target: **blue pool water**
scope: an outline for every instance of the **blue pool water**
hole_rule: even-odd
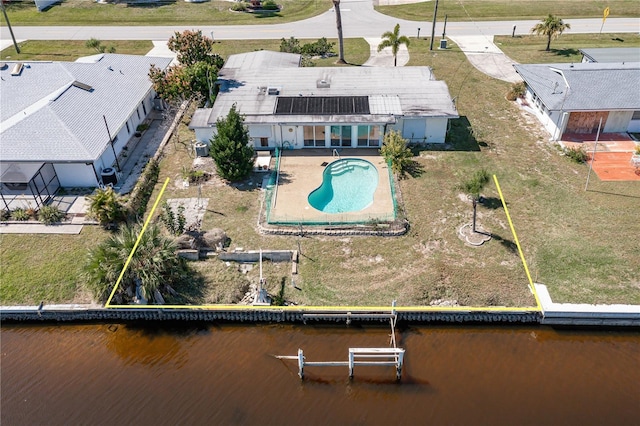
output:
[[[335,161],[326,167],[323,173],[323,184],[308,195],[308,200],[311,206],[318,210],[328,213],[339,213],[359,211],[369,206],[373,201],[373,195],[378,185],[379,179],[378,172],[375,166],[366,160],[349,158]]]

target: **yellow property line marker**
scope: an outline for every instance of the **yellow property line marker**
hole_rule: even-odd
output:
[[[159,194],[135,244],[105,305],[106,308],[143,309],[153,309],[170,310],[175,309],[198,310],[225,311],[267,310],[284,311],[312,311],[349,312],[353,311],[364,312],[377,312],[394,310],[400,312],[522,312],[534,312],[541,311],[541,305],[531,277],[509,214],[496,175],[493,176],[499,194],[527,276],[531,290],[536,300],[537,306],[527,307],[504,307],[490,306],[486,307],[468,306],[408,306],[404,307],[378,306],[263,306],[241,305],[111,305],[110,303],[124,275],[144,233],[163,195],[169,181],[167,177]]]
[[[496,175],[494,173],[493,178],[495,183],[510,227],[512,233],[527,277],[529,282],[530,289],[534,296],[537,304],[537,309],[541,311],[542,309],[539,297],[536,290],[532,279],[524,256],[514,227],[504,198]]]
[[[112,290],[110,295],[105,305],[106,308],[115,307],[122,307],[118,305],[111,306],[110,303],[116,291],[120,284],[125,273],[145,231],[159,203],[168,184],[170,179],[166,178],[163,186],[152,208],[134,245],[121,272],[115,285]]]

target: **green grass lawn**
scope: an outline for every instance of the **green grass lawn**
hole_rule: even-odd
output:
[[[41,25],[45,26],[66,25],[182,25],[186,24],[199,25],[238,25],[285,23],[305,19],[325,12],[331,8],[331,0],[279,0],[278,4],[283,6],[281,11],[276,13],[257,13],[253,14],[229,11],[231,4],[227,1],[214,0],[201,3],[189,3],[182,0],[170,1],[153,4],[128,4],[124,2],[111,4],[101,4],[88,0],[65,0],[42,12],[38,12],[33,1],[7,4],[7,12],[12,25]]]
[[[543,37],[530,35],[513,37],[507,36],[496,36],[493,41],[507,56],[519,63],[527,63],[582,62],[582,55],[579,49],[594,48],[630,47],[640,48],[640,35],[631,33],[605,33],[601,34],[563,34],[558,39],[552,40],[550,52],[545,51],[546,41]]]
[[[46,303],[76,302],[87,303],[91,300],[84,287],[81,275],[88,249],[94,246],[105,237],[106,233],[101,228],[94,226],[85,226],[80,235],[64,235],[36,234],[30,235],[0,234],[0,301],[0,305],[17,304],[39,304],[42,300]]]
[[[74,61],[79,57],[92,55],[98,52],[85,46],[85,41],[57,40],[40,41],[36,40],[28,40],[18,44],[22,53],[17,54],[13,46],[8,47],[0,52],[0,59],[19,61]],[[229,55],[240,52],[245,52],[257,50],[279,50],[281,40],[221,40],[214,43],[213,51],[219,54],[226,60]],[[344,39],[345,58],[351,65],[362,65],[369,57],[369,44],[361,38]],[[103,41],[103,45],[116,47],[116,53],[144,55],[154,47],[151,41]],[[321,59],[313,59],[314,66],[342,66],[336,64],[337,56]],[[337,51],[337,39],[327,39],[336,44],[335,50]],[[302,40],[300,44],[305,44],[314,40]]]
[[[442,22],[446,14],[449,20],[454,21],[524,20],[535,19],[542,19],[549,14],[553,14],[566,20],[572,18],[585,18],[602,17],[605,7],[610,7],[610,17],[640,17],[640,3],[635,0],[613,0],[605,2],[594,0],[587,1],[579,0],[565,0],[559,1],[541,0],[466,0],[457,2],[451,1],[440,1],[438,5],[438,21]],[[392,6],[376,6],[375,9],[379,12],[402,19],[417,21],[432,22],[435,2],[420,2],[420,3]]]
[[[472,205],[457,188],[462,181],[481,167],[497,175],[534,280],[547,285],[555,302],[640,304],[638,259],[640,255],[637,215],[640,187],[632,182],[601,182],[592,175],[589,192],[583,191],[588,167],[571,162],[548,139],[538,123],[504,98],[510,84],[486,76],[470,65],[458,48],[430,52],[428,40],[412,39],[410,65],[431,65],[437,78],[446,81],[462,118],[452,121],[449,143],[415,152],[422,174],[399,182],[411,228],[406,236],[394,238],[354,237],[281,237],[260,235],[255,228],[261,202],[261,192],[256,187],[263,175],[252,177],[253,185],[228,185],[214,179],[202,186],[202,195],[210,199],[202,229],[223,228],[231,239],[231,248],[262,249],[301,249],[299,276],[292,276],[290,265],[264,263],[269,292],[276,295],[283,287],[285,299],[308,305],[389,305],[394,298],[401,305],[425,305],[436,299],[456,300],[463,305],[533,306],[534,302],[493,182],[482,193],[489,201],[478,209],[478,224],[493,234],[493,239],[481,247],[468,247],[457,237],[458,228],[471,220]],[[1,296],[3,303],[33,303],[41,300],[74,301],[74,288],[82,295],[82,288],[77,286],[84,250],[103,236],[88,234],[89,238],[22,236],[2,235],[3,286]],[[245,275],[234,265],[211,259],[193,264],[208,284],[200,303],[223,303],[237,300],[258,276],[257,268]],[[159,183],[152,197],[153,201],[166,177],[171,179],[165,198],[196,197],[197,187],[184,188],[180,183],[183,166],[189,167],[193,159],[187,147],[194,134],[188,129],[186,116],[175,139],[168,144],[162,162]],[[38,253],[49,253],[58,273],[50,274],[51,263],[38,261],[31,248],[38,247]],[[24,296],[18,289],[24,288],[24,270],[42,278],[30,280]],[[69,283],[59,291],[39,289],[48,282]],[[241,47],[216,44],[223,56]],[[260,49],[261,45],[242,43],[246,50]],[[531,39],[531,50],[540,49],[539,39]],[[4,290],[6,276],[13,285]],[[271,41],[263,46],[279,45],[279,41]],[[62,254],[61,245],[73,255]]]

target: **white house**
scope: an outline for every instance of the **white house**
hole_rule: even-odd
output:
[[[36,205],[42,205],[61,187],[96,187],[103,179],[103,171],[115,168],[117,156],[136,131],[136,127],[149,115],[154,107],[155,93],[147,75],[151,64],[165,69],[172,59],[118,54],[100,54],[74,62],[5,62],[0,64],[0,107],[0,192],[6,208],[9,199],[19,196],[33,196]]]
[[[199,142],[207,142],[214,136],[217,119],[226,117],[233,104],[243,116],[253,145],[257,150],[279,147],[298,149],[314,147],[347,148],[380,147],[384,133],[394,128],[412,143],[444,143],[449,119],[459,117],[445,82],[435,80],[430,67],[300,67],[300,55],[266,51],[259,51],[231,56],[219,73],[217,83],[219,90],[213,108],[197,109],[190,124]]]
[[[640,62],[617,63],[599,62],[583,62],[585,63],[537,64],[515,64],[515,68],[526,84],[526,100],[531,106],[539,120],[550,134],[552,140],[560,140],[565,133],[595,134],[602,118],[601,132],[606,133],[640,132]]]

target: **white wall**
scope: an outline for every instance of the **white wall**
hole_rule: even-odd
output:
[[[606,123],[602,132],[605,133],[617,133],[626,132],[629,126],[629,124],[633,115],[633,111],[610,111],[608,115]]]
[[[54,167],[60,183],[61,187],[94,187],[98,186],[93,168],[91,165],[86,165],[83,163],[53,163]]]

